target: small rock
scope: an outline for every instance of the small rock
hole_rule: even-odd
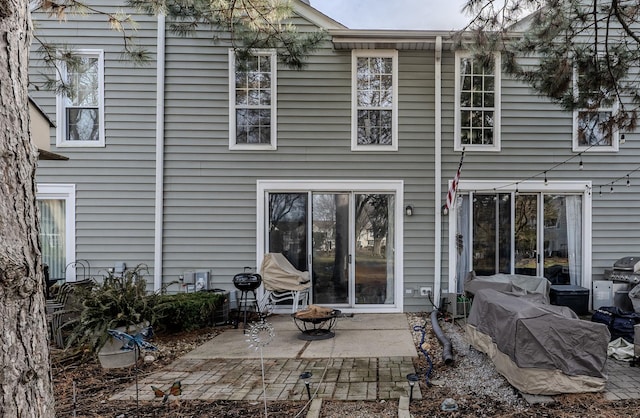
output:
[[[144,358],[144,363],[149,364],[154,362],[155,361],[155,357],[151,355],[146,355]]]
[[[458,408],[457,404],[455,400],[451,398],[447,398],[442,402],[441,407],[442,411],[456,411]]]

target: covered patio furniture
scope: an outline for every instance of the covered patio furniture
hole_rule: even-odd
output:
[[[604,390],[607,379],[605,365],[610,334],[606,325],[578,319],[576,314],[567,307],[550,305],[541,301],[539,295],[533,294],[524,295],[498,291],[489,287],[476,291],[467,324],[466,333],[469,342],[477,349],[487,354],[498,370],[513,386],[525,393],[547,395],[566,393],[596,392]]]
[[[305,308],[309,303],[309,293],[311,285],[310,272],[297,270],[287,259],[282,253],[267,253],[264,257],[260,271],[263,280],[263,284],[265,293],[263,299],[262,305],[274,306],[278,303],[289,300],[292,300],[292,313],[295,313],[299,307]]]

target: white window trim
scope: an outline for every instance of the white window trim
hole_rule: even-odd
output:
[[[351,120],[351,151],[398,151],[398,98],[399,94],[398,83],[398,50],[352,50],[352,83],[351,105],[352,109]],[[393,93],[391,111],[392,109],[392,145],[358,145],[358,123],[357,114],[358,110],[357,101],[357,59],[361,57],[373,57],[392,58],[392,91]]]
[[[583,220],[582,224],[583,250],[582,258],[583,262],[583,276],[581,280],[581,286],[588,289],[592,289],[592,181],[548,181],[546,186],[544,181],[531,180],[517,183],[513,181],[469,180],[460,180],[457,191],[461,193],[488,190],[507,193],[516,191],[524,193],[528,192],[555,193],[567,193],[580,194],[583,198]],[[449,240],[448,244],[449,264],[449,275],[448,284],[450,291],[456,288],[456,279],[455,275],[456,269],[456,242],[457,218],[452,210],[449,215]]]
[[[271,140],[271,144],[236,144],[236,105],[235,100],[236,91],[235,78],[236,56],[234,49],[229,49],[229,150],[277,150],[277,58],[276,51],[272,49],[252,51],[254,55],[270,56],[271,60],[271,103],[270,107],[271,113],[271,126],[270,130]]]
[[[79,55],[93,56],[98,58],[98,67],[99,111],[99,141],[66,141],[67,127],[65,113],[64,94],[58,94],[56,98],[56,146],[61,148],[66,147],[105,147],[105,133],[104,110],[104,51],[96,49],[82,49],[74,51],[74,54]],[[62,75],[66,76],[67,72],[66,64],[62,60],[58,64],[58,81]]]
[[[619,131],[615,130],[612,134],[612,144],[609,146],[580,146],[578,143],[578,116],[580,111],[589,111],[589,109],[580,108],[582,109],[577,109],[572,112],[572,152],[604,152],[606,153],[619,151]],[[600,107],[596,109],[592,109],[591,111],[600,112],[609,112],[613,115],[618,111],[618,101],[616,100],[611,107]],[[573,74],[573,91],[576,96],[579,94],[577,82],[577,78],[578,74],[577,69],[574,65]]]
[[[343,312],[356,311],[360,313],[397,312],[403,312],[404,294],[403,288],[404,284],[403,250],[404,234],[404,182],[400,180],[346,180],[320,180],[316,181],[310,180],[257,180],[256,211],[257,238],[256,243],[256,265],[260,266],[266,250],[265,241],[268,234],[268,227],[265,214],[268,209],[267,192],[300,192],[329,191],[333,192],[352,191],[359,193],[364,192],[391,192],[395,194],[395,256],[394,275],[395,281],[394,286],[395,304],[388,306],[381,305],[374,308],[344,309]]]
[[[465,144],[461,144],[461,112],[460,95],[461,97],[460,60],[464,58],[474,57],[472,53],[464,51],[456,51],[455,56],[455,84],[454,137],[454,151],[472,151],[499,152],[501,149],[501,56],[499,52],[494,53],[494,116],[495,120],[493,130],[494,138],[493,145]]]
[[[65,256],[68,263],[76,260],[75,244],[76,242],[75,231],[76,213],[75,209],[76,199],[76,191],[75,184],[37,184],[37,189],[36,196],[37,200],[51,200],[56,199],[65,201],[65,229],[66,237],[65,246],[66,252]],[[66,280],[71,282],[76,280],[75,269],[67,269],[66,273]]]

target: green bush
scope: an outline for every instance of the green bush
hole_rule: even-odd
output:
[[[154,330],[168,332],[172,332],[189,331],[213,325],[216,323],[224,320],[220,313],[216,316],[216,311],[223,306],[225,299],[225,295],[220,293],[206,292],[196,292],[192,293],[185,293],[158,295],[153,310],[153,323]]]
[[[147,285],[143,273],[148,271],[146,266],[142,264],[131,270],[126,270],[122,277],[117,277],[110,273],[106,276],[101,284],[96,284],[81,295],[83,302],[82,310],[78,318],[69,323],[73,328],[66,346],[88,345],[96,351],[104,344],[108,337],[107,330],[122,327],[133,330],[137,324],[150,323],[153,317],[153,309],[157,295],[147,294],[146,289]]]

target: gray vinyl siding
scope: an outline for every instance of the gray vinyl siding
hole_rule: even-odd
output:
[[[123,261],[131,268],[140,263],[148,264],[153,275],[154,233],[155,150],[156,93],[156,18],[145,16],[135,16],[139,26],[135,34],[138,45],[149,51],[150,59],[144,66],[138,67],[122,58],[122,34],[111,30],[104,16],[87,15],[80,18],[69,14],[67,22],[59,22],[40,13],[34,13],[33,18],[38,21],[36,33],[41,39],[75,49],[104,49],[104,82],[105,148],[56,148],[55,127],[51,132],[51,151],[69,157],[69,161],[39,161],[37,173],[37,183],[76,184],[76,258],[90,261],[92,275],[102,276],[116,262]],[[31,95],[52,120],[56,121],[56,101],[54,92],[42,89],[29,91]],[[31,81],[37,84],[43,81],[42,73],[54,74],[52,70],[43,67],[33,44],[31,58]],[[112,12],[118,11],[111,1],[91,1],[97,9]]]
[[[402,290],[416,290],[441,280],[443,292],[448,290],[449,217],[443,216],[443,225],[435,224],[435,94],[434,51],[399,50],[398,152],[351,152],[351,51],[335,50],[329,39],[308,58],[308,65],[300,72],[278,65],[277,90],[278,134],[276,151],[229,151],[228,44],[224,38],[213,42],[211,33],[203,29],[194,36],[182,38],[167,31],[165,63],[165,111],[163,255],[163,283],[172,282],[187,270],[211,270],[215,287],[233,289],[232,277],[246,266],[256,267],[257,215],[256,188],[257,180],[400,180],[404,182],[404,203],[414,207],[414,216],[404,218]],[[156,77],[156,23],[154,18],[139,16],[138,42],[150,52],[149,64],[141,68],[120,60],[121,35],[108,30],[102,19],[89,16],[80,22],[62,23],[36,15],[39,37],[56,36],[59,42],[73,44],[82,49],[105,49],[105,148],[56,148],[52,130],[52,151],[68,156],[68,161],[40,161],[36,178],[39,183],[70,183],[76,185],[76,258],[90,260],[95,275],[121,260],[132,266],[143,262],[153,269],[154,245]],[[572,115],[545,99],[537,96],[525,85],[503,74],[501,96],[501,150],[497,152],[466,152],[461,179],[520,181],[543,172],[577,154],[572,152]],[[592,276],[595,281],[618,257],[640,254],[640,237],[635,228],[640,221],[640,208],[637,204],[640,176],[632,177],[629,189],[624,178],[615,185],[615,193],[610,195],[608,183],[638,168],[638,134],[628,134],[618,153],[583,153],[584,171],[577,171],[577,158],[548,172],[548,180],[590,180],[594,183],[592,207]],[[460,153],[454,151],[454,54],[447,43],[442,51],[442,204],[445,200],[448,184],[457,169]],[[31,91],[36,102],[55,120],[55,95],[48,90]],[[405,311],[430,310],[425,298],[403,293]],[[442,233],[442,268],[434,274],[436,231]],[[41,82],[42,64],[34,53],[31,65],[32,82]],[[308,21],[295,19],[300,31],[315,29]],[[91,3],[103,9],[112,3],[104,0]]]
[[[206,36],[188,39],[167,38],[166,93],[166,123],[164,273],[165,281],[187,270],[211,269],[216,287],[232,289],[231,278],[246,266],[256,267],[256,184],[259,179],[306,179],[310,180],[357,179],[403,180],[405,185],[405,202],[414,205],[417,215],[405,219],[404,264],[404,286],[414,288],[426,282],[433,283],[433,258],[424,255],[433,253],[433,164],[434,158],[433,53],[415,52],[399,52],[399,152],[351,152],[351,51],[334,51],[329,42],[310,56],[305,70],[297,71],[278,65],[277,88],[278,135],[276,151],[229,151],[228,146],[228,45],[212,44]],[[424,309],[419,298],[405,299],[405,309]],[[305,31],[305,22],[297,21],[298,27]]]
[[[580,159],[572,149],[572,114],[545,98],[539,97],[527,86],[503,73],[501,96],[502,103],[501,134],[501,152],[466,152],[461,179],[474,180],[505,180],[516,182],[535,176],[534,180],[542,181],[546,169],[548,180],[579,181],[591,180],[593,184],[592,199],[592,281],[601,279],[605,268],[610,268],[613,262],[623,256],[640,254],[640,237],[636,226],[640,221],[640,207],[636,204],[640,183],[640,176],[631,177],[631,186],[626,188],[626,178],[617,182],[613,194],[609,194],[609,186],[603,187],[599,196],[599,185],[605,185],[625,175],[638,167],[639,146],[637,133],[626,133],[624,142],[617,153],[607,152],[586,152],[582,154],[584,170],[577,170]],[[461,153],[453,151],[454,59],[452,54],[443,60],[443,200],[446,196],[447,181],[453,178]],[[448,266],[448,218],[444,216],[443,250],[443,288],[447,288]],[[570,157],[576,157],[564,164]]]

